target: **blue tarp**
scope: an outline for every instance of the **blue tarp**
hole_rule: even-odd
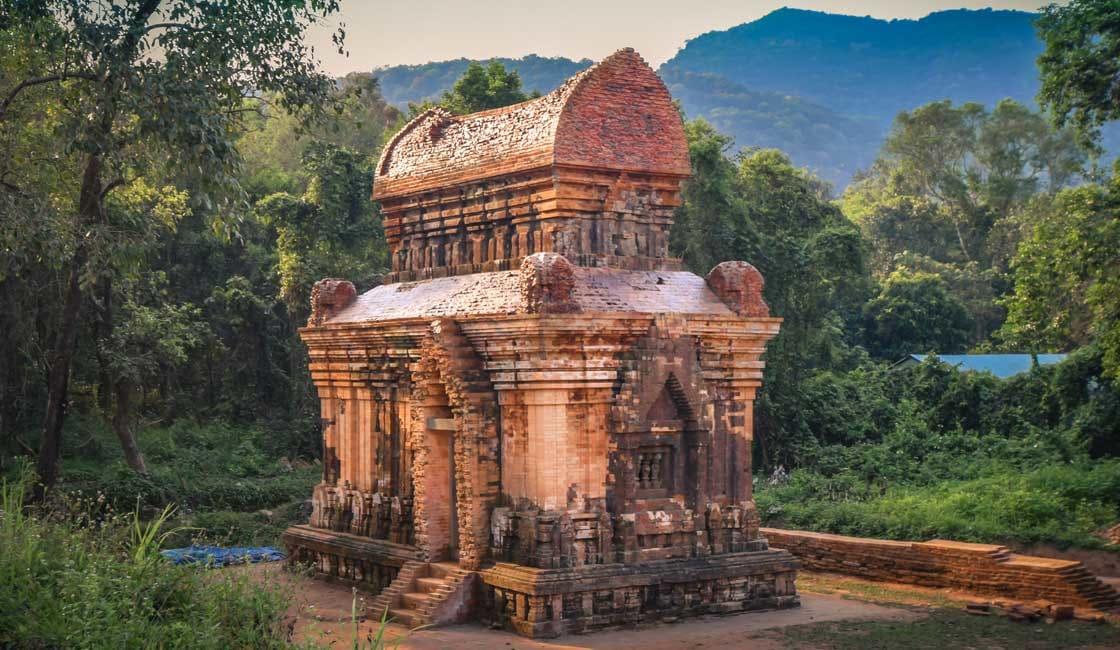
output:
[[[285,553],[273,547],[229,547],[207,546],[192,546],[187,548],[170,549],[161,551],[161,555],[175,564],[204,564],[212,566],[278,561],[285,559]]]
[[[937,356],[941,362],[957,367],[961,372],[974,371],[989,372],[999,378],[1007,378],[1030,370],[1034,361],[1030,354],[965,354],[959,355],[948,354]],[[1061,353],[1055,354],[1038,354],[1034,356],[1040,366],[1055,364],[1064,360],[1069,355]],[[912,354],[894,365],[898,367],[904,367],[921,362],[929,355],[923,354]]]

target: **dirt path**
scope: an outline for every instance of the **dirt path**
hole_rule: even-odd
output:
[[[508,632],[488,629],[478,625],[458,625],[409,633],[403,626],[390,625],[386,638],[401,638],[401,650],[545,649],[554,650],[599,649],[605,650],[639,648],[646,650],[675,650],[679,648],[742,648],[746,639],[767,630],[811,623],[847,620],[890,620],[907,622],[921,618],[921,613],[849,599],[839,594],[821,594],[805,592],[801,596],[802,606],[797,609],[753,613],[734,616],[686,619],[678,623],[602,632],[589,635],[572,635],[553,640],[532,641]],[[296,641],[313,642],[329,647],[351,648],[354,634],[351,612],[355,599],[349,587],[286,573],[279,563],[244,568],[254,579],[290,590],[296,600],[291,615],[297,618],[295,629]],[[784,646],[772,638],[751,638],[750,647],[760,650],[776,650]],[[365,620],[359,623],[358,636],[363,639],[377,631],[377,621]],[[358,611],[370,596],[359,593]]]

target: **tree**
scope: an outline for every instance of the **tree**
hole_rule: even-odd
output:
[[[949,293],[947,285],[939,276],[929,273],[896,271],[889,276],[877,296],[864,306],[863,313],[867,349],[875,355],[890,360],[901,358],[906,354],[932,352],[941,354],[963,352],[972,335],[973,321],[966,308]]]
[[[720,262],[732,259],[735,242],[733,227],[738,215],[747,209],[737,191],[737,169],[727,155],[732,143],[730,138],[719,133],[706,121],[698,119],[685,123],[686,136],[688,140],[692,174],[682,187],[682,205],[676,212],[674,226],[671,232],[671,244],[675,253],[682,256],[689,268],[703,275]]]
[[[479,62],[472,62],[450,91],[444,94],[440,104],[455,114],[464,114],[501,107],[527,100],[530,97],[523,92],[520,77],[516,70],[507,71],[501,62],[494,60],[484,67]]]
[[[222,196],[236,196],[237,149],[232,137],[248,110],[247,98],[276,95],[283,108],[299,114],[314,109],[328,97],[331,80],[320,73],[304,36],[307,28],[338,9],[337,0],[281,0],[217,5],[199,0],[130,0],[118,3],[89,3],[78,0],[48,0],[30,3],[4,0],[3,15],[12,19],[22,50],[49,52],[0,87],[0,122],[11,123],[16,133],[35,116],[19,109],[21,104],[50,98],[60,107],[55,135],[64,143],[61,156],[46,163],[30,158],[11,161],[13,168],[0,170],[7,192],[33,192],[32,178],[46,165],[72,170],[78,181],[57,191],[69,198],[60,211],[66,237],[61,267],[65,276],[57,328],[51,336],[46,406],[37,467],[43,487],[56,480],[63,420],[82,307],[101,270],[113,263],[114,255],[106,200],[153,169],[175,169],[187,177],[202,208],[218,205]],[[341,49],[342,31],[333,38]]]
[[[986,115],[979,132],[974,153],[981,175],[980,179],[982,200],[999,215],[1005,215],[1026,202],[1043,187],[1051,194],[1066,186],[1083,168],[1085,155],[1076,145],[1070,131],[1056,131],[1050,127],[1041,115],[1012,100],[1006,99],[999,102],[990,114]]]
[[[845,367],[857,353],[850,346],[868,286],[864,246],[857,228],[828,200],[828,186],[804,170],[796,168],[784,154],[773,149],[742,151],[737,162],[726,156],[731,141],[700,119],[686,124],[694,175],[684,185],[684,204],[678,209],[671,239],[671,250],[684,258],[690,270],[705,275],[715,263],[727,260],[745,260],[756,266],[766,278],[764,296],[774,315],[785,318],[780,335],[768,345],[765,377],[756,410],[756,438],[764,466],[797,464],[810,437],[800,407],[803,385],[821,369]]]
[[[377,78],[370,73],[354,72],[338,80],[337,88],[331,91],[331,103],[335,110],[321,112],[309,125],[277,105],[264,106],[260,115],[249,114],[245,126],[245,132],[238,137],[238,148],[245,160],[240,178],[250,200],[254,201],[276,192],[303,193],[311,179],[304,166],[306,151],[317,144],[327,144],[347,149],[376,161],[384,140],[388,138],[390,127],[401,119],[400,111],[387,103],[381,95]]]
[[[300,198],[287,193],[272,194],[258,202],[257,211],[278,233],[277,249],[279,257],[280,295],[295,320],[306,319],[312,284],[323,277],[345,277],[367,286],[375,284],[379,276],[387,270],[388,252],[379,217],[370,196],[374,165],[369,157],[336,146],[316,143],[306,151],[304,165],[311,177],[307,191]]]
[[[956,107],[947,100],[928,104],[909,112],[899,113],[871,176],[885,176],[894,194],[920,196],[937,203],[944,219],[952,225],[963,261],[977,261],[987,266],[983,248],[988,233],[995,221],[1019,209],[1044,185],[1047,192],[1056,192],[1074,179],[1084,165],[1084,153],[1076,147],[1070,134],[1050,128],[1041,116],[1012,100],[1002,100],[990,113],[974,102]]]
[[[1038,98],[1041,105],[1048,110],[1059,128],[1071,123],[1083,144],[1093,148],[1100,137],[1099,126],[1120,116],[1120,0],[1073,0],[1065,5],[1051,4],[1043,8],[1036,26],[1046,48],[1038,59],[1041,81]]]
[[[177,305],[158,302],[153,305],[141,304],[135,295],[129,295],[122,305],[124,314],[103,351],[108,360],[107,364],[111,371],[114,396],[112,426],[120,441],[126,462],[136,473],[147,474],[147,468],[132,427],[134,403],[133,395],[145,382],[156,379],[170,367],[185,364],[191,351],[204,339],[206,326],[197,307],[189,304]]]
[[[971,344],[981,344],[1002,323],[1003,311],[994,301],[1009,289],[1008,261],[1040,211],[1053,195],[1079,178],[1086,157],[1068,130],[1055,130],[1041,115],[1012,100],[1002,100],[990,112],[975,104],[953,105],[948,101],[936,102],[900,114],[873,169],[846,190],[841,203],[846,214],[858,223],[874,249],[871,256],[875,275],[883,282],[896,270],[939,275],[956,302],[966,307],[973,323]]]
[[[966,260],[972,259],[971,247],[965,235],[976,225],[979,198],[974,194],[971,180],[977,175],[970,154],[975,150],[981,124],[984,118],[984,108],[978,104],[967,103],[956,109],[949,100],[927,104],[913,111],[900,113],[883,147],[883,155],[892,162],[893,172],[908,185],[911,193],[927,195],[945,206],[955,229],[960,249]]]
[[[956,231],[951,223],[946,219],[939,205],[928,197],[902,192],[888,175],[872,175],[848,187],[840,202],[843,213],[857,225],[870,248],[870,269],[877,278],[885,278],[895,269],[900,256],[917,254],[939,262],[963,262],[957,243]]]
[[[997,334],[1006,347],[1043,352],[1055,351],[1096,342],[1102,352],[1104,375],[1120,379],[1120,217],[1120,178],[1114,177],[1108,186],[1088,185],[1063,191],[1054,200],[1052,209],[1037,222],[1029,238],[1022,242],[1012,264],[1014,272],[1014,291],[1003,303],[1008,311],[1007,321]]]

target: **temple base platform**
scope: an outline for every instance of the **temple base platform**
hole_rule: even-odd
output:
[[[795,607],[800,604],[794,584],[799,561],[785,550],[767,550],[648,562],[640,565],[609,564],[567,569],[541,569],[505,563],[481,570],[481,587],[477,617],[486,623],[506,628],[528,637],[552,637],[567,633],[581,633],[703,615],[722,615],[753,611]]]

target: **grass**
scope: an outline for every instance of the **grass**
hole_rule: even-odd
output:
[[[1100,460],[1086,466],[1058,465],[1027,471],[1002,470],[969,480],[948,480],[926,485],[901,485],[865,494],[823,487],[827,480],[816,476],[795,477],[786,485],[775,487],[761,486],[755,496],[766,524],[824,532],[891,539],[916,540],[939,538],[992,543],[1044,543],[1094,549],[1108,548],[1096,533],[1120,520],[1120,460]]]
[[[99,419],[75,417],[69,424],[60,480],[54,492],[71,500],[92,500],[103,514],[139,511],[143,519],[155,518],[168,504],[176,507],[176,517],[170,524],[179,529],[167,543],[182,546],[197,542],[225,545],[277,545],[281,532],[291,524],[306,520],[305,504],[323,471],[317,461],[287,461],[273,448],[267,430],[252,426],[236,426],[218,422],[180,421],[166,427],[144,429],[137,435],[149,468],[148,476],[140,476],[124,464],[115,436]],[[16,464],[0,458],[0,474],[12,481],[18,480]]]
[[[871,582],[840,575],[800,572],[796,586],[801,594],[827,594],[909,610],[921,614],[917,620],[851,620],[792,626],[759,634],[755,637],[776,640],[788,648],[811,648],[816,650],[911,649],[943,650],[950,648],[1001,650],[1099,649],[1120,647],[1120,626],[1113,624],[1097,624],[1078,621],[1066,621],[1053,624],[1037,623],[1017,623],[998,616],[976,616],[965,614],[961,606],[970,599],[938,590]]]
[[[948,648],[971,648],[989,650],[1048,650],[1099,649],[1120,647],[1120,626],[1077,622],[1066,622],[1050,625],[1039,623],[1030,624],[1018,623],[1003,618],[970,616],[958,610],[937,609],[917,621],[846,621],[792,626],[758,636],[778,640],[787,648],[811,648],[819,650],[855,650],[882,649],[944,650]]]
[[[50,509],[29,510],[22,499],[31,482],[31,473],[24,471],[18,481],[3,481],[0,509],[0,647],[53,648],[287,648],[289,631],[284,618],[289,596],[277,590],[253,584],[238,574],[215,574],[204,569],[169,565],[158,553],[161,544],[176,531],[167,527],[173,512],[169,507],[148,522],[135,513],[125,516],[105,515],[90,501],[55,501]]]

